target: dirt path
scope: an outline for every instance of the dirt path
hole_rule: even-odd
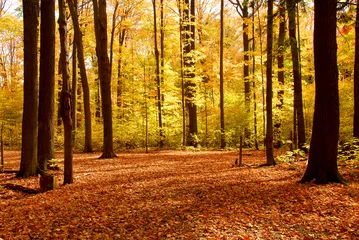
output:
[[[118,154],[118,159],[98,160],[99,153],[74,155],[74,185],[60,186],[56,190],[39,194],[28,194],[0,186],[0,239],[33,239],[37,238],[54,239],[242,239],[359,239],[359,172],[357,168],[350,167],[339,169],[349,183],[349,187],[336,184],[320,186],[313,184],[297,184],[305,169],[305,162],[283,163],[273,167],[258,168],[254,165],[265,163],[265,152],[245,151],[244,162],[253,166],[232,167],[237,154],[233,152],[189,152],[166,151],[147,154],[141,153],[132,153]],[[33,189],[38,189],[38,177],[27,179],[15,179],[13,174],[0,174],[0,185],[13,184]],[[18,169],[20,152],[7,152],[5,158],[7,168]],[[57,172],[58,182],[62,183],[62,172]]]

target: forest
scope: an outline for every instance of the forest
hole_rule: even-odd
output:
[[[9,215],[0,216],[0,238],[53,238],[166,239],[190,238],[259,239],[330,239],[359,239],[359,165],[358,161],[359,147],[359,1],[349,0],[123,0],[0,0],[0,119],[1,141],[0,184],[0,208]],[[51,217],[52,227],[42,222]],[[322,229],[311,222],[323,222]],[[325,208],[313,194],[318,194]],[[25,212],[33,222],[22,217]],[[14,223],[24,224],[20,229]],[[273,221],[273,227],[265,219]],[[117,207],[116,200],[123,202]]]

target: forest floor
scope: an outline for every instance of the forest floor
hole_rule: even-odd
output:
[[[340,172],[350,186],[337,184],[317,185],[313,183],[301,184],[297,183],[305,171],[305,161],[298,161],[290,163],[281,163],[273,167],[257,167],[265,162],[265,153],[261,151],[244,151],[243,167],[233,167],[237,152],[209,152],[159,151],[147,154],[143,153],[120,153],[116,159],[103,160],[97,159],[101,153],[85,154],[74,154],[74,184],[62,185],[63,171],[52,172],[57,175],[59,187],[55,190],[39,194],[39,176],[28,179],[16,179],[14,173],[0,173],[0,239],[359,239],[359,170],[355,164],[340,164]],[[9,152],[5,154],[5,169],[19,169],[20,152]],[[57,153],[57,159],[62,160],[63,154]]]

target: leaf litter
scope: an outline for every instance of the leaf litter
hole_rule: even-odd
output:
[[[39,177],[32,177],[28,179],[16,179],[14,173],[0,173],[0,239],[181,239],[359,239],[359,169],[352,167],[341,167],[340,171],[350,186],[345,186],[338,184],[321,185],[297,183],[305,171],[305,162],[281,163],[273,167],[255,167],[265,162],[265,153],[261,151],[245,151],[243,162],[247,164],[242,167],[232,167],[238,152],[213,151],[199,152],[166,151],[148,153],[120,153],[116,159],[97,160],[101,153],[85,154],[74,154],[74,184],[62,186],[63,178],[63,171],[51,171],[58,177],[58,189],[44,193],[31,194],[11,188],[3,187],[10,184],[39,191]],[[20,152],[5,152],[6,169],[19,169]],[[62,160],[63,154],[57,153],[58,160]],[[63,169],[63,160],[59,165]]]

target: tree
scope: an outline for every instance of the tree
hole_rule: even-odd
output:
[[[225,138],[225,132],[224,113],[224,91],[223,84],[224,80],[223,71],[223,53],[224,27],[224,0],[221,0],[220,15],[220,114],[221,134],[221,149],[224,149],[226,145]]]
[[[304,146],[306,141],[305,132],[304,115],[303,111],[302,94],[302,87],[300,71],[298,46],[296,38],[296,4],[297,0],[287,0],[287,7],[289,23],[289,35],[291,48],[293,69],[294,87],[294,102],[295,114],[297,122],[294,127],[298,129],[298,144],[301,149]]]
[[[356,11],[355,32],[355,50],[354,71],[354,114],[353,131],[353,135],[354,137],[359,138],[359,1],[357,1]]]
[[[113,150],[113,140],[112,117],[111,88],[111,80],[109,58],[107,52],[107,23],[106,4],[106,0],[93,0],[94,16],[95,29],[96,43],[96,50],[98,62],[98,69],[100,81],[101,89],[101,99],[103,119],[104,130],[103,131],[104,138],[103,145],[103,155],[99,158],[112,158],[116,157],[116,156]]]
[[[188,121],[189,129],[186,143],[187,145],[196,147],[198,143],[197,136],[198,129],[197,124],[197,107],[195,101],[196,87],[196,83],[194,82],[195,74],[195,34],[195,0],[191,0],[191,3],[189,0],[185,0],[183,10],[183,31],[182,29],[183,36],[182,38],[184,43],[183,44],[184,70],[184,90],[186,107],[188,115]]]
[[[279,9],[279,27],[277,56],[278,78],[279,88],[277,92],[277,103],[276,105],[278,112],[275,118],[276,121],[274,127],[274,146],[278,148],[282,146],[281,136],[282,120],[282,110],[284,102],[284,85],[285,81],[284,70],[284,56],[285,48],[284,44],[285,38],[285,26],[286,22],[285,17],[285,0],[280,0]]]
[[[37,58],[38,22],[39,4],[38,0],[23,0],[23,12],[24,34],[24,96],[23,109],[22,132],[22,145],[20,169],[17,175],[19,177],[29,177],[37,174],[37,148],[38,118],[38,81]]]
[[[64,184],[71,184],[73,181],[73,173],[72,160],[73,156],[72,149],[72,121],[71,106],[70,79],[68,57],[68,45],[67,28],[66,9],[64,0],[58,0],[59,10],[59,21],[58,19],[59,27],[61,50],[61,57],[60,68],[62,76],[62,88],[60,102],[60,106],[61,116],[64,126]]]
[[[47,171],[47,162],[54,158],[54,95],[55,77],[54,79],[55,69],[55,0],[41,0],[41,12],[40,47],[40,63],[39,96],[38,125],[38,130],[40,134],[38,134],[38,162],[39,170],[43,173]]]
[[[273,136],[272,103],[272,99],[273,95],[272,90],[272,72],[273,58],[272,54],[273,42],[273,0],[268,0],[268,5],[267,28],[267,61],[266,76],[267,80],[266,97],[267,122],[266,141],[266,151],[267,161],[266,165],[274,165],[276,164],[274,160],[273,153]]]
[[[153,12],[154,22],[154,45],[156,64],[156,73],[157,93],[157,102],[158,114],[159,132],[159,136],[160,140],[159,143],[159,147],[162,148],[163,146],[163,135],[162,114],[162,106],[161,85],[160,60],[159,58],[160,56],[158,48],[157,35],[157,27],[156,0],[152,0],[153,8],[154,14]],[[161,43],[163,43],[162,40],[162,36],[161,39]]]
[[[315,105],[313,122],[312,137],[310,145],[310,149],[308,165],[304,175],[300,181],[301,183],[308,182],[315,179],[317,184],[325,184],[331,182],[345,183],[338,171],[337,162],[338,143],[339,133],[339,105],[338,82],[337,52],[336,35],[336,0],[314,0],[314,51],[315,79],[316,83],[315,88]]]
[[[91,119],[90,96],[90,92],[89,88],[87,75],[86,71],[85,60],[83,49],[82,33],[80,27],[77,15],[77,5],[75,5],[73,1],[67,0],[69,7],[73,23],[74,28],[75,36],[74,40],[77,47],[77,54],[80,71],[81,81],[83,92],[84,111],[85,117],[85,140],[83,152],[87,153],[93,151],[92,142],[92,134]]]

